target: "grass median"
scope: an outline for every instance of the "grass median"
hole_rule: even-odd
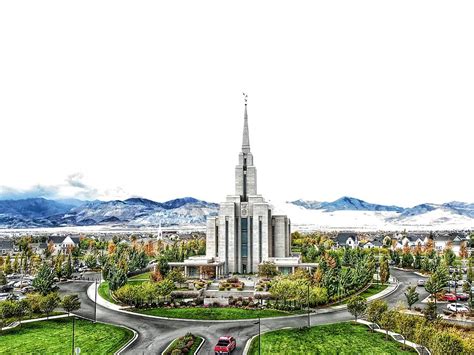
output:
[[[416,353],[414,349],[408,348],[402,349],[403,345],[390,339],[386,340],[384,334],[370,331],[365,325],[347,323],[342,323],[318,326],[307,329],[285,329],[272,332],[266,333],[261,336],[261,354],[375,354],[379,355],[390,354],[411,354]],[[259,347],[258,336],[252,342],[249,353],[251,355],[257,355],[259,352]]]
[[[298,312],[293,313],[270,309],[257,310],[225,307],[220,308],[214,307],[192,307],[188,308],[164,308],[136,309],[132,311],[142,314],[171,318],[193,319],[206,320],[229,320],[242,319],[265,318],[282,316],[286,316],[294,314],[298,314]]]

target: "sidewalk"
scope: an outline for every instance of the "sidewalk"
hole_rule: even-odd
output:
[[[51,320],[56,319],[69,317],[68,316],[67,314],[63,314],[61,315],[51,316],[47,318],[48,317],[36,318],[32,319],[22,320],[21,324],[36,322],[40,321]],[[1,328],[1,332],[2,331],[15,328],[20,324],[19,322],[15,322],[13,323],[14,325],[13,326]]]
[[[97,292],[97,304],[103,306],[103,307],[118,311],[129,307],[123,307],[110,302],[101,297],[99,293],[95,290],[96,283],[92,283],[87,290],[87,295],[89,299],[95,302],[95,293]],[[97,290],[98,288],[100,284],[97,284]]]

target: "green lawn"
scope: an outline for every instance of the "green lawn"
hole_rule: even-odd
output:
[[[282,316],[287,316],[295,313],[291,313],[272,309],[256,310],[250,310],[238,308],[222,308],[212,307],[208,308],[200,307],[193,307],[189,308],[163,308],[141,309],[134,309],[135,312],[149,315],[173,318],[193,319],[214,320],[250,319],[259,317],[264,318]]]
[[[108,282],[102,282],[98,288],[98,292],[101,297],[112,303],[116,303],[110,295],[109,284]]]
[[[70,354],[72,345],[72,319],[65,319],[43,321],[24,324],[20,327],[0,333],[0,354]],[[81,354],[111,354],[115,352],[133,337],[133,333],[127,329],[99,323],[94,323],[86,320],[76,319],[75,324],[75,347],[81,348]]]
[[[146,273],[139,274],[128,278],[128,280],[149,280],[150,278],[151,272],[144,272]]]
[[[305,330],[293,329],[286,329],[263,334],[261,338],[261,354],[375,354],[379,355],[388,354],[406,354],[417,353],[414,351],[402,350],[402,345],[392,340],[385,340],[385,335],[371,331],[366,326],[352,323],[339,323],[337,324],[325,325],[313,327]],[[258,354],[258,336],[252,343],[250,349],[249,354],[254,355]]]
[[[388,287],[388,284],[380,285],[382,284],[372,284],[369,288],[360,294],[361,297],[367,298],[372,296],[384,290]]]

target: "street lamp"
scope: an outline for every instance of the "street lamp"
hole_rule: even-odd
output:
[[[308,328],[310,328],[310,323],[311,325],[310,318],[310,310],[309,306],[310,298],[310,283],[308,283],[307,292],[307,308],[308,324]]]
[[[261,319],[262,318],[258,317],[258,322],[257,322],[253,324],[258,324],[258,354],[260,355],[261,353]]]
[[[72,355],[76,354],[75,353],[75,344],[74,340],[75,336],[74,337],[75,329],[75,316],[73,316],[72,329]]]

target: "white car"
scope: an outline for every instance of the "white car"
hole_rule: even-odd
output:
[[[457,303],[447,304],[447,309],[454,312],[461,312],[461,313],[465,312],[469,312],[469,310],[465,305]]]
[[[27,280],[23,280],[25,281],[19,281],[14,284],[14,287],[17,288],[22,288],[28,286],[32,285],[31,284],[31,282]]]

